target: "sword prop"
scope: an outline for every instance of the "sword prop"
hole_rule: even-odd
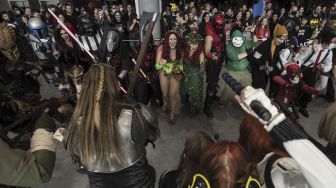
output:
[[[71,36],[84,51],[90,56],[95,63],[97,62],[97,59],[79,40],[64,24],[50,9],[48,9],[49,13],[53,16],[64,30]],[[126,90],[121,86],[119,86],[121,91],[122,91],[126,94],[127,94]]]
[[[67,27],[54,13],[55,12],[53,12],[48,8],[49,13],[57,20],[58,24],[60,24],[61,27],[71,36],[73,40],[75,40],[80,47],[94,60],[95,63],[97,61],[96,57],[83,45],[79,40]]]
[[[119,86],[121,91],[125,93],[123,94],[127,94],[127,91],[121,86]]]
[[[140,67],[140,71],[143,76],[143,77],[147,79],[147,76],[146,75]],[[136,65],[137,63],[134,58],[133,60],[132,58],[132,62]]]

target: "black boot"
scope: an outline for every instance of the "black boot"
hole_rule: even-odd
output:
[[[307,110],[304,108],[300,108],[299,111],[304,117],[309,118],[309,114]]]
[[[211,109],[211,105],[205,105],[205,106],[203,111],[207,118],[213,118],[214,117],[213,113]]]

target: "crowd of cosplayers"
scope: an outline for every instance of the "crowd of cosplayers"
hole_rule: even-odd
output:
[[[155,13],[146,13],[140,17],[135,12],[133,5],[109,4],[97,7],[90,3],[87,7],[73,7],[72,3],[53,5],[36,10],[26,7],[13,6],[11,11],[1,11],[0,40],[0,184],[8,186],[36,186],[50,180],[55,162],[56,140],[60,141],[69,150],[77,171],[88,175],[90,186],[95,188],[110,187],[132,187],[151,188],[155,186],[156,171],[148,162],[146,156],[146,146],[155,142],[160,135],[157,118],[150,108],[157,107],[167,113],[169,124],[175,125],[178,99],[188,109],[191,116],[199,115],[202,110],[207,118],[214,118],[213,110],[214,105],[226,108],[233,117],[241,120],[239,141],[215,140],[205,132],[200,131],[194,132],[187,137],[177,170],[164,172],[158,181],[160,188],[200,188],[312,187],[316,188],[333,187],[336,183],[336,106],[332,105],[322,116],[317,134],[329,142],[324,147],[305,132],[299,121],[299,113],[309,118],[307,107],[312,100],[321,97],[330,103],[335,101],[336,56],[332,56],[336,49],[336,6],[313,5],[306,10],[293,1],[287,4],[270,1],[266,2],[263,13],[258,16],[252,6],[241,1],[225,1],[216,5],[206,2],[189,0],[184,4],[166,3],[160,17],[161,39],[154,39],[151,32],[157,17]],[[44,99],[39,91],[42,85],[55,88],[59,97]],[[56,131],[56,121],[67,125]],[[223,85],[219,80],[223,72]],[[261,1],[255,1],[255,6]]]

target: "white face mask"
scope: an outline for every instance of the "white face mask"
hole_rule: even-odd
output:
[[[336,46],[336,44],[335,43],[331,43],[330,45],[329,43],[328,49],[330,49],[330,50],[335,48]]]
[[[291,83],[296,84],[298,84],[300,80],[300,76],[298,75],[294,77],[295,78],[291,80]]]
[[[236,47],[241,47],[244,41],[242,37],[234,37],[232,40],[233,45]]]

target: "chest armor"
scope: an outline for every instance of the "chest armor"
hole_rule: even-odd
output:
[[[51,38],[47,38],[39,39],[33,35],[31,34],[28,35],[28,40],[33,49],[35,54],[39,61],[54,61],[55,59],[53,55],[51,54],[53,53],[52,48],[53,43]]]
[[[133,143],[131,136],[132,116],[136,116],[135,115],[132,110],[123,109],[118,119],[118,134],[119,136],[118,141],[121,154],[123,160],[119,162],[118,161],[115,155],[111,153],[108,157],[99,164],[94,164],[93,162],[85,168],[89,171],[101,173],[111,173],[116,172],[122,170],[131,166],[141,159],[145,153],[145,144],[137,144]]]
[[[102,30],[99,30],[99,31],[95,33],[95,34],[91,36],[87,35],[83,35],[79,37],[79,39],[83,44],[85,47],[91,51],[96,52],[98,49],[101,42],[101,37],[102,39],[103,34]]]
[[[121,55],[120,57],[119,52],[117,49],[117,52],[109,53],[106,55],[106,63],[110,65],[111,65],[118,73],[121,66]]]

